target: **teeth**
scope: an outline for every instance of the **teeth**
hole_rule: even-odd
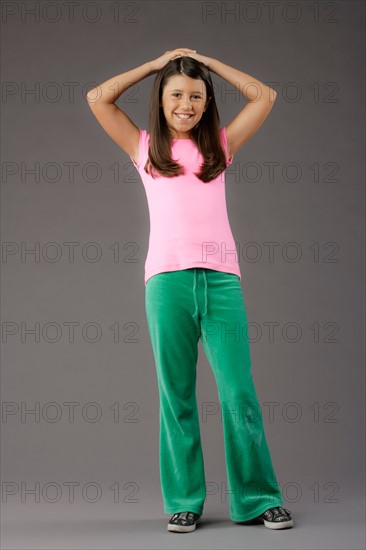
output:
[[[188,115],[176,114],[179,118],[189,118],[193,115]]]

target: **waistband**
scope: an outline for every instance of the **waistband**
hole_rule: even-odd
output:
[[[203,313],[202,316],[205,316],[207,313],[207,282],[206,273],[204,268],[194,268],[194,278],[193,291],[195,306],[195,310],[193,316],[194,319],[198,314],[198,302],[196,294],[197,280],[197,275],[198,277],[197,271],[199,270],[203,273],[205,288],[204,292],[205,300],[205,308]]]

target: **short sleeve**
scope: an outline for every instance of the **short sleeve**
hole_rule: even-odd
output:
[[[227,158],[228,147],[227,146],[227,128],[228,127],[224,126],[219,131],[221,139],[226,156],[226,163],[228,167],[231,163],[232,163],[234,155],[231,155],[230,158]]]
[[[137,169],[140,169],[142,165],[143,166],[144,166],[148,155],[148,146],[149,148],[148,138],[149,136],[146,130],[142,129],[139,129],[139,137],[138,158],[138,162],[136,163],[134,159],[130,156],[131,159],[134,165]]]

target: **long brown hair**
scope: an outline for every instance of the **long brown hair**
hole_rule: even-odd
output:
[[[166,177],[174,177],[184,173],[184,167],[171,159],[171,145],[172,139],[161,104],[163,89],[170,77],[174,75],[184,74],[194,79],[200,79],[205,83],[207,99],[206,103],[207,107],[197,125],[192,129],[190,137],[204,158],[204,162],[199,172],[194,174],[205,184],[216,178],[226,167],[226,155],[221,145],[219,134],[219,126],[220,120],[214,94],[213,85],[209,70],[204,64],[189,56],[183,56],[167,63],[157,74],[153,84],[150,102],[149,122],[150,130],[150,141],[148,155],[144,170],[154,178],[154,172]]]

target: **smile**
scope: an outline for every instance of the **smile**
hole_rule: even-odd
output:
[[[186,120],[190,119],[193,115],[186,114],[182,114],[174,113],[179,119]]]

